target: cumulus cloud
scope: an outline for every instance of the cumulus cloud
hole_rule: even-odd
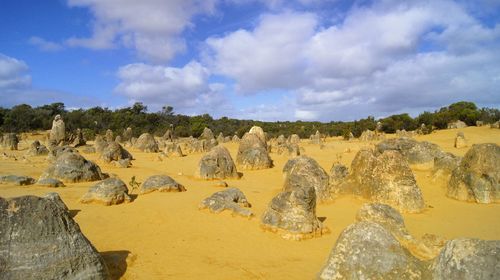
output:
[[[209,83],[209,70],[196,61],[193,61],[180,68],[152,65],[141,63],[130,64],[119,68],[117,75],[120,80],[119,85],[115,88],[115,92],[123,95],[134,101],[144,102],[156,111],[164,105],[169,105],[184,112],[197,112],[201,110],[204,113],[208,112],[209,108],[215,105],[220,106],[224,105],[224,99],[220,93],[224,88],[224,84],[214,83]]]
[[[0,53],[0,90],[4,91],[10,89],[14,89],[23,88],[31,85],[31,77],[28,72],[29,69],[26,63],[20,60],[4,55]]]
[[[63,47],[61,44],[45,40],[45,39],[36,36],[32,36],[28,41],[31,45],[37,46],[40,50],[45,51],[51,52],[58,51],[63,49]]]
[[[252,30],[238,30],[220,37],[206,39],[209,65],[215,72],[232,78],[240,89],[247,93],[255,93],[277,88],[291,91],[295,97],[295,117],[303,119],[352,119],[372,115],[381,116],[406,110],[417,111],[421,108],[438,107],[460,100],[469,100],[482,104],[500,104],[498,91],[500,72],[500,59],[496,51],[500,46],[500,25],[489,27],[482,24],[464,6],[452,1],[399,1],[387,0],[353,7],[340,22],[333,24],[325,23],[313,14],[300,12],[263,15]]]
[[[216,0],[171,0],[167,1],[149,0],[138,1],[134,0],[68,0],[70,7],[85,7],[90,9],[95,18],[93,24],[93,32],[91,37],[87,38],[72,37],[65,42],[70,46],[79,46],[94,49],[108,49],[116,47],[118,44],[135,49],[139,55],[156,62],[163,62],[168,61],[177,53],[185,49],[185,40],[179,36],[185,29],[192,26],[191,19],[194,15],[213,12]]]

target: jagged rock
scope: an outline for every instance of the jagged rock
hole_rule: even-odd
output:
[[[106,142],[108,142],[109,143],[114,141],[114,135],[112,130],[108,129],[107,129],[105,134],[105,138]]]
[[[349,175],[348,168],[345,166],[339,163],[334,163],[331,168],[330,171],[330,177],[329,181],[332,186],[337,186],[344,182],[344,181],[347,177]],[[334,188],[331,191],[338,189],[339,188]]]
[[[200,159],[197,170],[196,177],[204,179],[218,179],[235,178],[239,178],[239,174],[228,150],[220,145],[215,147],[209,152]]]
[[[165,133],[162,138],[164,139],[162,140],[169,141],[173,141],[174,138],[173,135],[172,131],[169,128]]]
[[[313,135],[311,135],[310,140],[311,140],[311,144],[315,144],[319,145],[322,144],[321,135],[319,131],[315,131],[317,132]]]
[[[320,202],[324,202],[332,199],[329,181],[329,177],[325,170],[313,159],[307,156],[299,156],[292,159],[288,160],[283,169],[283,173],[285,180],[283,190],[291,190],[305,185],[314,187],[315,191],[315,195],[319,203]]]
[[[209,140],[207,141],[214,139],[214,135],[211,129],[210,129],[206,127],[205,127],[202,133],[199,138],[201,140]]]
[[[236,135],[234,135],[232,139],[233,142],[239,142],[240,140],[240,138]]]
[[[105,148],[99,158],[108,163],[109,163],[113,161],[118,161],[126,159],[131,160],[133,159],[132,155],[119,144],[119,143],[113,141],[108,143],[108,144]]]
[[[461,238],[449,241],[434,262],[432,266],[432,278],[436,280],[461,279],[500,279],[500,240],[493,240],[489,241],[476,239]]]
[[[128,127],[123,131],[122,135],[123,137],[123,141],[127,142],[131,140],[133,136],[133,133],[132,128]]]
[[[78,153],[78,150],[70,146],[53,146],[51,150],[49,150],[49,153],[47,157],[47,161],[52,162],[54,162],[57,158],[59,156],[64,153],[68,152],[73,153]]]
[[[437,145],[432,143],[426,142],[419,142],[413,139],[409,138],[398,138],[396,139],[392,139],[386,140],[381,142],[376,145],[376,150],[381,153],[387,150],[395,150],[400,152],[407,160],[411,164],[417,164],[430,162],[434,161],[435,157],[443,153]]]
[[[18,150],[19,139],[16,133],[7,133],[3,135],[3,147],[10,150]]]
[[[468,146],[464,135],[463,132],[458,132],[455,139],[454,146],[456,148],[463,148]]]
[[[55,162],[50,165],[41,175],[40,179],[51,178],[59,179],[65,182],[70,183],[92,181],[107,179],[107,175],[102,173],[100,167],[94,163],[87,160],[75,150],[67,149],[55,155]]]
[[[55,188],[60,187],[65,187],[64,183],[62,181],[52,178],[47,178],[39,180],[38,180],[36,184],[42,186],[47,187],[51,187]]]
[[[49,136],[49,142],[53,145],[58,146],[56,145],[64,144],[65,138],[65,124],[61,116],[57,114],[54,118]]]
[[[459,120],[456,121],[448,124],[448,129],[459,129],[467,127],[466,123],[463,122]]]
[[[122,143],[123,142],[121,136],[119,135],[118,134],[115,138],[114,142],[118,143]]]
[[[158,145],[156,141],[152,135],[148,133],[142,133],[134,145],[134,147],[142,151],[143,152],[155,153],[159,151],[159,149]]]
[[[424,201],[419,187],[417,186],[415,178],[405,158],[397,151],[388,150],[379,155],[370,150],[360,150],[352,162],[348,179],[345,183],[341,185],[339,190],[334,192],[343,193],[350,193],[360,195],[373,201],[389,204],[399,210],[412,213],[419,212],[425,207]]]
[[[297,134],[294,134],[290,135],[289,139],[288,139],[291,144],[298,144],[296,145],[300,144],[300,138]]]
[[[244,194],[239,189],[235,188],[228,188],[226,189],[215,193],[210,196],[202,201],[199,206],[199,209],[208,209],[214,213],[219,213],[225,210],[230,210],[235,214],[240,215],[245,217],[249,217],[253,216],[252,210],[246,209],[251,207],[251,204],[247,200]]]
[[[261,219],[261,225],[264,229],[280,233],[282,237],[286,239],[297,240],[318,236],[320,236],[329,230],[323,226],[316,216],[316,195],[314,187],[307,185],[301,185],[281,192],[271,200]]]
[[[276,144],[278,145],[282,145],[286,143],[287,141],[284,135],[279,135],[277,139],[276,140]]]
[[[26,153],[27,156],[37,156],[46,155],[50,152],[49,151],[46,146],[42,145],[38,140],[35,140],[30,146],[30,147]]]
[[[45,197],[25,196],[8,199],[0,198],[0,274],[2,279],[83,279],[104,280],[109,278],[108,271],[103,260],[98,252],[81,232],[79,226],[71,217],[67,208],[58,195],[53,193]]]
[[[80,199],[80,203],[91,203],[95,202],[103,204],[107,206],[119,204],[125,202],[129,202],[132,200],[128,195],[128,189],[124,182],[117,178],[109,178],[104,180],[89,188],[88,192]]]
[[[236,162],[239,167],[244,170],[251,170],[264,169],[272,167],[272,161],[269,155],[267,150],[267,146],[256,133],[246,133],[241,140],[240,143],[237,155]]]
[[[108,143],[108,142],[104,140],[104,138],[100,135],[96,135],[94,142],[94,146],[97,153],[102,154],[106,147],[107,147]]]
[[[80,128],[79,127],[76,131],[75,135],[75,139],[72,141],[71,145],[76,148],[77,147],[83,146],[86,145],[86,141],[83,136],[83,134]]]
[[[453,172],[448,184],[447,195],[452,198],[465,201],[474,201],[480,203],[500,203],[500,148],[497,144],[489,143],[484,144],[476,144],[472,146],[463,158],[460,164]]]
[[[179,144],[175,143],[166,143],[163,153],[169,157],[183,157],[184,155],[181,148]]]
[[[225,141],[225,139],[222,132],[220,132],[216,139],[218,143],[224,143]]]
[[[7,183],[21,186],[24,185],[30,185],[34,184],[36,180],[32,178],[27,176],[7,175],[4,175],[0,176],[0,183]]]
[[[388,230],[376,223],[363,221],[353,224],[345,229],[340,235],[325,264],[318,275],[318,279],[330,280],[337,279],[384,279],[388,280],[395,279],[424,279],[428,278],[428,274],[425,269],[424,264],[404,249]]]
[[[154,191],[167,192],[182,192],[186,191],[185,187],[174,180],[170,177],[165,175],[155,175],[147,178],[145,182],[141,186],[140,190],[140,194],[146,194]]]

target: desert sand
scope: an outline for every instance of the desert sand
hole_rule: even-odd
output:
[[[36,186],[0,185],[0,196],[7,197],[26,195],[44,195],[49,192],[58,192],[71,211],[84,234],[104,257],[115,279],[312,279],[319,272],[341,231],[355,220],[356,213],[365,200],[352,196],[341,196],[331,203],[317,205],[317,215],[330,230],[329,234],[316,238],[299,241],[284,240],[279,235],[260,229],[259,219],[269,201],[280,191],[283,181],[281,171],[288,158],[271,153],[275,166],[271,169],[252,171],[243,171],[243,178],[236,180],[226,180],[229,186],[238,188],[243,191],[251,204],[255,217],[249,219],[231,215],[228,211],[216,214],[198,210],[198,204],[213,193],[222,189],[216,186],[217,181],[204,181],[193,178],[201,154],[195,154],[180,158],[169,158],[159,161],[157,154],[143,153],[133,149],[127,149],[134,155],[133,168],[122,169],[97,161],[97,154],[83,154],[86,158],[97,162],[104,172],[115,174],[126,183],[133,175],[141,183],[150,175],[166,174],[185,186],[188,191],[179,193],[161,193],[157,192],[136,196],[137,190],[133,191],[134,199],[132,203],[110,206],[94,204],[82,204],[77,201],[94,183],[67,184],[65,188],[54,189]],[[478,204],[458,201],[445,197],[446,178],[433,178],[430,166],[411,166],[422,191],[428,208],[421,214],[403,214],[407,226],[411,234],[418,238],[427,232],[449,239],[459,237],[471,237],[491,240],[500,238],[500,204]],[[323,149],[302,139],[303,154],[313,157],[327,172],[337,159],[349,167],[357,151],[374,143],[355,141],[344,141],[339,138],[328,138]],[[463,129],[453,129],[438,131],[428,135],[414,137],[419,141],[429,141],[437,144],[444,150],[463,157],[468,148],[456,149],[453,145],[457,131],[463,131],[470,146],[475,143],[500,143],[500,130],[486,127],[470,127]],[[38,178],[47,165],[45,156],[21,159],[32,140],[43,137],[31,135],[20,143],[20,151],[3,151],[17,156],[18,160],[4,158],[0,160],[0,174],[25,175]],[[235,159],[238,143],[225,143]]]

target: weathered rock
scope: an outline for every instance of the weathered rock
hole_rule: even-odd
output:
[[[235,178],[239,178],[239,174],[228,150],[220,145],[215,147],[209,152],[201,158],[197,168],[196,177],[204,179],[218,179]]]
[[[165,175],[155,175],[147,178],[145,182],[141,185],[140,192],[142,194],[146,194],[154,191],[167,192],[182,192],[186,191],[185,187],[174,180],[170,177]]]
[[[132,200],[128,195],[128,189],[124,182],[117,178],[109,178],[104,180],[89,188],[88,192],[80,199],[80,203],[92,203],[94,202],[103,204],[107,206],[119,204],[125,202],[129,202]]]
[[[91,146],[83,146],[85,147],[81,148],[81,151],[84,153],[89,154],[96,153],[96,148]]]
[[[337,186],[344,182],[349,174],[348,169],[347,167],[342,164],[338,163],[334,163],[331,168],[330,171],[330,177],[329,181],[331,186]],[[332,193],[333,191],[339,189],[334,187],[335,188],[331,189]]]
[[[465,155],[460,164],[453,172],[448,184],[447,195],[452,198],[465,201],[474,201],[480,203],[500,203],[500,148],[497,144],[488,143],[484,144],[474,144]]]
[[[123,142],[121,136],[119,135],[118,134],[115,138],[114,142],[118,143],[122,143]]]
[[[432,266],[432,278],[436,280],[459,279],[500,279],[500,240],[493,240],[489,241],[476,239],[461,238],[449,241],[434,262]]]
[[[253,126],[249,131],[248,133],[257,135],[266,148],[267,150],[267,146],[266,135],[262,128],[258,126]]]
[[[484,126],[484,122],[482,121],[478,121],[480,120],[476,121],[476,126],[479,127]]]
[[[133,133],[132,128],[129,127],[125,129],[122,134],[122,141],[127,144],[129,145],[133,144],[131,142],[132,136],[133,138]]]
[[[0,183],[2,183],[7,184],[5,183],[12,184],[21,186],[24,185],[30,185],[34,184],[36,180],[28,176],[7,175],[6,175],[2,175],[1,177],[0,175]]]
[[[463,122],[459,120],[456,121],[448,124],[448,129],[459,129],[467,127],[466,123]]]
[[[279,232],[283,238],[287,239],[296,240],[318,236],[320,236],[328,231],[317,218],[316,213],[316,195],[314,187],[307,185],[302,186],[283,191],[273,198],[269,204],[261,219],[261,225],[264,229],[272,231]]]
[[[218,143],[224,143],[225,141],[225,139],[222,132],[220,132],[216,139]]]
[[[18,150],[19,139],[16,133],[7,133],[3,135],[3,147],[10,150]]]
[[[128,158],[124,159],[121,159],[117,161],[112,161],[112,162],[116,167],[121,168],[127,168],[132,166],[132,163],[130,159]]]
[[[105,135],[105,141],[109,143],[114,141],[114,135],[112,130],[111,129],[107,129]]]
[[[169,141],[173,141],[174,138],[173,135],[172,131],[169,128],[165,133],[162,138],[164,139],[162,140]]]
[[[143,152],[155,153],[159,151],[159,149],[158,145],[156,141],[152,135],[148,133],[142,133],[134,145],[134,147],[142,151]]]
[[[291,144],[300,144],[300,138],[297,134],[294,134],[290,135],[290,136],[288,140]]]
[[[47,157],[47,161],[52,162],[54,162],[57,158],[59,156],[66,152],[73,153],[77,153],[78,155],[78,151],[77,149],[70,146],[53,146],[51,150],[49,150],[49,153]]]
[[[406,137],[407,138],[411,138],[415,135],[414,134],[413,132],[408,132],[404,129],[400,130],[396,130],[396,133],[395,133],[398,138]]]
[[[210,129],[206,127],[205,127],[202,133],[199,138],[201,140],[209,140],[207,141],[214,139],[214,135],[211,129]]]
[[[48,167],[41,176],[40,179],[51,178],[59,179],[65,182],[71,183],[101,180],[107,178],[107,175],[102,173],[100,167],[94,163],[87,160],[76,151],[68,150],[60,153],[55,156],[55,162]]]
[[[280,155],[284,155],[290,157],[295,157],[300,155],[300,147],[296,144],[284,143],[279,145],[278,145],[276,149],[276,153]]]
[[[61,116],[60,115],[56,115],[53,121],[52,126],[49,137],[49,142],[53,145],[58,146],[56,145],[64,144],[65,138],[65,124]]]
[[[183,153],[180,145],[176,143],[168,142],[165,146],[164,151],[163,153],[169,157],[183,157],[184,155]]]
[[[226,189],[215,193],[210,196],[202,201],[199,206],[199,209],[208,209],[214,213],[219,213],[225,210],[230,210],[236,215],[240,215],[245,217],[249,217],[253,216],[252,210],[247,209],[252,206],[247,200],[244,194],[239,189],[235,188],[228,188]]]
[[[241,140],[240,143],[237,155],[236,162],[239,167],[244,170],[251,170],[264,169],[272,167],[272,161],[269,155],[267,150],[267,146],[256,133],[246,133]]]
[[[62,181],[52,178],[46,178],[44,179],[38,180],[36,184],[41,186],[48,187],[56,188],[59,187],[65,187],[64,183]]]
[[[455,169],[458,167],[462,158],[450,153],[443,153],[435,157],[434,162],[434,167],[433,172],[436,173],[441,172],[449,174]]]
[[[468,146],[464,135],[463,132],[458,132],[455,139],[454,146],[456,148],[463,148]]]
[[[75,139],[72,141],[71,145],[74,147],[78,147],[86,145],[86,141],[83,136],[82,130],[78,128],[76,131],[75,135]]]
[[[423,263],[413,256],[401,246],[391,233],[382,226],[376,223],[363,221],[354,224],[348,227],[341,233],[324,266],[318,275],[318,279],[384,279],[388,280],[393,279],[426,279],[428,276]]]
[[[102,154],[107,146],[108,144],[108,142],[104,140],[104,138],[100,135],[96,135],[94,142],[94,146],[97,153]]]
[[[49,151],[46,146],[42,145],[38,140],[35,140],[30,146],[30,147],[26,153],[27,156],[37,156],[46,155],[50,152]]]
[[[317,132],[313,135],[311,135],[310,140],[311,140],[311,144],[315,144],[320,145],[322,143],[321,136],[320,132],[319,131],[315,131]]]
[[[329,177],[325,170],[313,159],[307,156],[299,156],[292,159],[288,160],[283,169],[283,173],[285,180],[283,190],[285,191],[306,186],[314,187],[315,191],[315,195],[319,203],[320,202],[325,202],[331,200],[332,198],[329,181]]]
[[[438,156],[443,153],[437,145],[432,143],[426,142],[419,142],[413,139],[409,138],[397,138],[386,140],[381,142],[376,145],[376,150],[381,153],[387,150],[395,150],[400,152],[407,160],[411,164],[418,164],[432,162],[436,156]]]
[[[133,158],[131,154],[118,143],[113,141],[112,142],[108,142],[108,144],[105,148],[99,158],[108,163],[109,163],[113,161],[119,161],[125,159],[132,160]]]
[[[401,211],[413,213],[422,211],[425,206],[420,188],[417,186],[415,178],[405,158],[397,151],[388,150],[379,155],[370,150],[360,150],[352,162],[348,179],[340,188],[339,193],[350,193],[363,196],[374,201],[388,204]]]
[[[361,134],[362,135],[358,138],[362,141],[376,141],[383,140],[385,137],[386,136],[382,133],[376,131],[366,130]]]
[[[240,140],[240,138],[236,135],[234,135],[232,139],[233,142],[239,142]]]
[[[25,196],[8,199],[0,198],[0,274],[2,279],[83,279],[104,280],[109,278],[108,271],[100,255],[88,240],[81,232],[79,226],[71,217],[67,208],[57,194],[52,193],[46,197]]]

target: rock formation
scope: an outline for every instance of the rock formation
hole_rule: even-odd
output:
[[[114,141],[114,135],[112,130],[111,129],[107,129],[105,135],[105,141],[109,143]]]
[[[238,172],[229,152],[224,146],[218,145],[200,159],[200,160],[196,174],[196,177],[204,179],[218,179],[235,178],[239,178]]]
[[[456,148],[463,148],[468,146],[463,132],[458,132],[455,139],[454,146]]]
[[[65,138],[65,124],[61,116],[60,115],[56,115],[53,121],[52,126],[49,137],[49,141],[51,146],[55,146],[64,144]]]
[[[20,186],[26,185],[30,185],[34,184],[36,180],[32,178],[27,176],[9,175],[3,175],[1,176],[0,177],[0,183],[5,183],[12,184]]]
[[[109,142],[102,152],[99,158],[108,163],[109,163],[113,161],[118,161],[126,159],[131,160],[133,159],[132,155],[118,143],[113,141],[114,142]]]
[[[329,177],[325,170],[313,159],[307,156],[298,156],[288,161],[283,168],[283,173],[285,180],[283,190],[291,190],[305,185],[314,187],[316,196],[318,202],[325,202],[332,199],[329,181]]]
[[[199,206],[199,209],[208,209],[214,213],[219,213],[225,210],[229,210],[233,212],[233,214],[240,215],[245,217],[249,217],[253,216],[252,210],[247,209],[251,207],[251,205],[247,200],[244,194],[239,189],[235,188],[229,188],[215,193],[210,196],[202,201]]]
[[[86,145],[86,140],[84,139],[82,131],[78,128],[76,131],[75,135],[75,139],[71,142],[71,145],[74,147],[78,147]]]
[[[109,178],[104,180],[89,188],[88,192],[80,199],[80,203],[92,203],[94,202],[106,205],[106,206],[119,204],[125,202],[129,202],[132,200],[128,195],[128,189],[124,182],[117,178]]]
[[[12,150],[18,150],[19,139],[16,133],[7,133],[3,135],[3,137],[2,146],[7,149]]]
[[[411,164],[419,164],[424,163],[433,162],[435,157],[443,153],[437,145],[432,143],[426,142],[419,142],[413,139],[409,138],[397,138],[386,140],[381,142],[376,145],[376,150],[381,153],[387,150],[395,150],[400,152],[407,160]]]
[[[170,177],[166,175],[155,175],[147,178],[145,182],[141,185],[140,192],[142,194],[146,194],[154,191],[167,192],[182,192],[186,191],[185,187],[174,180]]]
[[[155,153],[159,151],[159,149],[158,145],[156,141],[152,135],[148,133],[142,133],[134,145],[134,147],[142,151],[143,152]]]
[[[30,147],[26,153],[27,156],[37,156],[46,155],[50,152],[49,151],[46,146],[42,145],[38,140],[35,140],[30,146]]]
[[[466,123],[465,123],[462,121],[458,120],[454,122],[448,124],[447,128],[450,129],[459,129],[467,127]]]
[[[40,179],[51,178],[59,179],[64,182],[71,183],[80,182],[102,180],[108,176],[102,173],[100,167],[94,163],[87,160],[76,151],[70,149],[68,150],[64,150],[55,155],[55,160],[41,175]]]
[[[251,170],[264,169],[272,167],[272,161],[269,156],[266,143],[262,141],[263,136],[263,131],[261,134],[260,130],[253,126],[255,133],[246,133],[240,141],[240,143],[237,155],[236,162],[239,167],[244,170]]]
[[[48,187],[56,188],[59,187],[65,187],[64,183],[61,181],[56,179],[50,178],[46,178],[37,181],[36,184],[41,186]]]
[[[206,140],[208,141],[214,139],[214,135],[211,129],[210,129],[206,127],[205,127],[202,133],[199,138],[201,140]]]

